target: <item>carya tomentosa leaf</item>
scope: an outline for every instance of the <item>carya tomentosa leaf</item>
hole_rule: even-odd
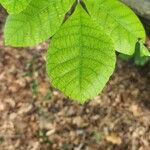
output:
[[[65,14],[70,8],[73,2],[73,0],[33,0],[27,8],[19,14],[13,15],[8,16],[5,27],[5,33],[4,31],[5,37],[5,44],[18,47],[19,46],[31,46],[39,43],[42,42],[50,37],[57,31],[61,24],[64,18]]]
[[[21,12],[22,11],[27,7],[31,0],[0,0],[0,5],[1,3],[3,7],[7,9],[5,10],[9,11],[7,12],[11,14],[16,14]]]
[[[111,40],[109,36],[105,34],[105,32],[100,28],[99,24],[94,22],[91,18],[83,9],[79,4],[76,9],[74,14],[69,18],[66,23],[63,24],[58,32],[54,36],[50,48],[48,49],[47,60],[47,71],[51,81],[54,86],[62,91],[63,93],[71,98],[83,103],[88,99],[93,97],[97,95],[104,87],[106,83],[109,79],[114,70],[116,60],[115,55],[115,51]]]
[[[94,19],[94,20],[98,22],[103,29],[104,30],[110,35],[112,39],[115,46],[116,51],[117,51],[124,54],[131,55],[133,54],[135,49],[135,45],[139,38],[140,38],[143,40],[143,44],[145,41],[145,37],[146,37],[144,29],[141,23],[138,18],[134,13],[134,12],[118,0],[84,0],[87,6],[87,8],[89,11],[89,12]]]

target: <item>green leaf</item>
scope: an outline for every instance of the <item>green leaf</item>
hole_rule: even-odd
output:
[[[140,39],[136,44],[135,51],[134,55],[133,56],[135,64],[138,65],[143,66],[147,64],[149,60],[149,57],[146,56],[150,56],[150,52],[148,50],[144,45]]]
[[[4,8],[7,8],[5,9],[9,12],[8,13],[12,14],[16,14],[21,12],[22,11],[27,7],[31,0],[0,0],[0,4],[2,4]]]
[[[96,22],[93,21],[90,17],[83,9],[79,4],[76,9],[74,14],[69,18],[66,23],[63,24],[58,32],[54,36],[50,48],[48,49],[47,60],[47,71],[51,81],[54,86],[64,92],[63,93],[71,98],[83,103],[89,98],[96,96],[104,87],[109,78],[114,71],[116,59],[115,55],[115,51],[111,40],[109,36],[105,34],[105,33]]]
[[[142,66],[146,65],[149,61],[149,57],[147,56],[150,56],[150,53],[147,48],[146,48],[141,40],[140,40],[136,43],[135,50],[135,51],[133,55],[131,55],[119,54],[119,57],[124,60],[128,61],[131,60],[137,65]]]
[[[129,55],[131,55],[134,53],[135,45],[139,38],[141,38],[144,42],[146,37],[144,29],[141,23],[138,18],[133,12],[132,10],[131,10],[126,6],[118,0],[83,0],[86,2],[87,8],[89,11],[89,12],[94,19],[94,20],[98,22],[103,29],[104,30],[110,35],[112,39],[115,46],[116,51]]]
[[[139,43],[140,51],[140,56],[142,57],[146,56],[150,56],[150,53],[148,49],[140,39],[138,42]]]
[[[5,44],[18,47],[19,46],[31,46],[37,44],[38,44],[49,38],[56,33],[63,21],[64,17],[66,13],[70,8],[73,0],[33,0],[24,11],[19,14],[14,15],[10,15],[7,19],[5,27]]]

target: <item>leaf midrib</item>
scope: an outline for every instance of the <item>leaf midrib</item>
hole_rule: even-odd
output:
[[[80,33],[79,36],[79,57],[80,55],[79,68],[80,68],[79,71],[79,88],[82,94],[82,72],[83,74],[82,65],[83,62],[82,57],[83,53],[81,47],[82,49],[82,33],[83,35],[82,30],[82,16],[80,12],[79,15],[79,21],[80,25],[79,32]]]

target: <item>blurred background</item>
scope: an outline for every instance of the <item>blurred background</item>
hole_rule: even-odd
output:
[[[0,6],[0,150],[150,150],[150,65],[149,58],[142,59],[142,65],[139,65],[134,62],[133,57],[127,59],[123,56],[118,58],[116,69],[113,75],[101,95],[99,95],[89,102],[84,105],[68,100],[62,93],[51,87],[51,86],[47,78],[45,67],[45,56],[48,45],[44,43],[38,46],[29,48],[17,48],[7,47],[4,45],[3,28],[7,14],[4,9]],[[135,11],[143,23],[147,33],[147,37],[146,44],[150,49],[150,0],[122,0]]]

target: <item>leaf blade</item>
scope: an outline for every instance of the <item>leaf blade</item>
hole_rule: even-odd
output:
[[[143,25],[142,24],[134,13],[133,11],[132,11],[126,6],[118,0],[99,0],[95,1],[91,0],[84,0],[91,15],[100,25],[112,38],[113,42],[115,46],[116,51],[117,51],[124,54],[131,55],[134,53],[134,49],[135,45],[139,38],[145,41],[146,36]]]
[[[35,0],[37,1],[32,1],[28,7],[24,11],[19,14],[13,15],[8,16],[6,22],[4,36],[5,34],[5,44],[17,47],[26,46],[30,46],[38,44],[51,37],[59,28],[64,18],[65,14],[70,8],[72,4],[72,0]]]
[[[47,72],[50,78],[53,85],[62,91],[66,95],[82,103],[86,102],[88,98],[91,98],[99,93],[104,87],[109,78],[112,74],[114,70],[116,60],[115,56],[115,52],[111,41],[109,37],[102,31],[98,24],[94,23],[92,19],[86,14],[82,8],[78,6],[75,11],[75,13],[61,28],[55,35],[52,41],[51,46],[48,50],[47,59]]]

